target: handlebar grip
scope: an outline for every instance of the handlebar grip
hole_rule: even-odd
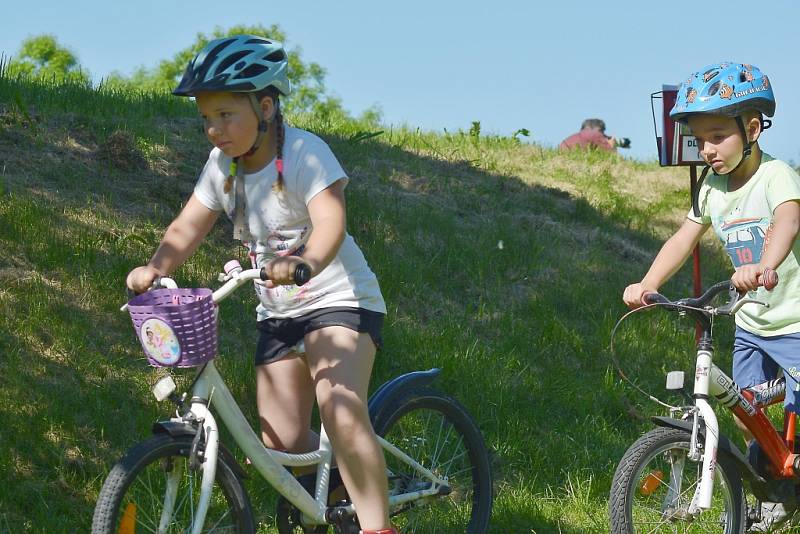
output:
[[[761,282],[764,288],[770,291],[776,287],[778,283],[778,276],[776,271],[768,268],[764,270],[764,271],[760,278],[761,278]]]
[[[669,302],[665,297],[660,294],[656,292],[646,292],[642,297],[642,302],[646,305]]]
[[[151,290],[165,288],[166,286],[161,284],[163,279],[168,277],[156,276],[153,280],[149,289],[144,292]],[[142,293],[133,290],[126,285],[125,289],[126,293],[127,300],[129,301]]]
[[[310,280],[312,272],[310,266],[304,263],[300,263],[295,268],[293,275],[293,281],[295,285],[300,286],[304,285]],[[266,267],[262,267],[260,274],[260,278],[263,282],[269,279],[267,274]]]
[[[312,274],[311,269],[309,265],[305,263],[301,263],[296,266],[293,276],[293,280],[297,286],[301,286],[307,283],[310,279]]]

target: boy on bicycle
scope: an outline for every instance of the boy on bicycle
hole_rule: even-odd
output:
[[[753,65],[726,62],[709,66],[693,74],[680,85],[676,102],[669,115],[672,119],[688,125],[697,139],[700,153],[707,166],[700,177],[699,194],[694,195],[692,207],[680,229],[665,242],[643,279],[625,288],[623,300],[630,308],[641,307],[644,294],[657,291],[684,263],[706,230],[712,226],[732,260],[735,272],[730,280],[739,291],[758,291],[757,299],[770,305],[747,304],[735,315],[736,329],[733,356],[733,379],[742,388],[773,380],[781,369],[786,379],[786,408],[800,413],[798,392],[800,375],[800,250],[796,237],[800,228],[800,177],[790,166],[761,151],[757,139],[772,123],[763,116],[774,116],[775,101],[769,78]],[[778,271],[779,284],[771,293],[759,288],[760,277],[767,268]],[[737,421],[749,443],[753,436]],[[710,169],[714,172],[703,184],[703,179]]]

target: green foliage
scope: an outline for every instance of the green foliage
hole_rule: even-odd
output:
[[[89,74],[80,68],[77,57],[69,50],[61,46],[54,35],[46,34],[27,38],[23,41],[18,54],[11,59],[7,66],[7,75],[16,76],[29,76],[60,81],[69,80],[84,83],[89,83]]]
[[[189,62],[211,40],[238,34],[258,35],[286,43],[287,35],[275,24],[268,27],[259,24],[251,26],[247,25],[238,25],[225,29],[218,27],[209,35],[198,33],[194,43],[178,52],[170,59],[163,60],[155,67],[151,69],[140,67],[128,78],[116,71],[104,80],[105,84],[115,87],[125,86],[147,91],[162,92],[169,92],[176,86]],[[285,101],[285,109],[288,113],[297,112],[318,112],[332,115],[345,113],[340,100],[325,94],[325,69],[317,63],[302,61],[300,48],[287,49],[289,65],[289,77],[292,84],[293,92]]]
[[[473,121],[470,128],[469,133],[470,138],[472,138],[475,142],[479,141],[480,137],[481,129],[481,125],[480,121]]]
[[[512,136],[513,137],[518,139],[518,136],[522,135],[520,136],[528,137],[530,136],[530,132],[528,129],[524,128],[520,128],[513,133]]]

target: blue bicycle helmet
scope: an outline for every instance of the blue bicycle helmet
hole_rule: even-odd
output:
[[[696,113],[718,114],[733,117],[740,116],[744,110],[755,109],[769,117],[773,117],[775,110],[775,100],[769,79],[756,67],[746,64],[725,62],[711,65],[694,73],[679,86],[676,102],[670,113],[670,117],[675,121],[685,122],[689,115]]]
[[[774,115],[776,104],[770,81],[758,68],[751,65],[729,62],[724,62],[711,65],[694,73],[679,86],[676,102],[670,113],[672,120],[685,123],[691,114],[715,114],[734,118],[736,122],[743,140],[742,158],[731,173],[735,172],[752,153],[753,142],[748,137],[742,114],[748,110],[756,110],[769,117]],[[700,186],[711,167],[706,165],[699,179],[692,189],[692,203],[695,216],[700,218],[699,197]],[[771,127],[771,121],[761,118],[762,130]]]
[[[282,94],[289,95],[291,88],[287,73],[288,63],[287,56],[281,43],[262,37],[251,35],[237,35],[211,41],[198,53],[188,65],[178,86],[172,93],[177,96],[194,96],[198,91],[258,92],[272,85]]]

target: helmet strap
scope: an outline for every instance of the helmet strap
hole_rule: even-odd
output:
[[[744,146],[742,156],[742,158],[735,168],[731,170],[728,174],[734,173],[751,154],[753,142],[750,141],[745,127],[744,122],[741,116],[736,116],[735,119],[738,126],[744,142]]]
[[[692,204],[693,212],[695,217],[699,218],[701,217],[701,213],[699,205],[699,195],[702,183],[703,183],[711,167],[710,165],[706,165],[701,173],[699,178],[696,183],[691,183],[691,190]]]
[[[263,117],[263,112],[257,99],[253,93],[247,93],[254,112],[259,120],[257,137],[253,145],[243,156],[247,157],[253,155],[258,149],[262,141],[264,136],[268,130],[269,123],[270,122]]]

